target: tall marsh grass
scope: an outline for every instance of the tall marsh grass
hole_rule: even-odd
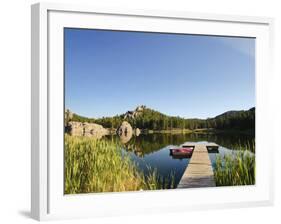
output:
[[[230,155],[223,156],[217,156],[216,160],[216,164],[214,169],[214,173],[215,181],[217,186],[224,186],[247,185],[255,185],[255,155],[246,150],[240,151]]]
[[[99,140],[88,137],[74,137],[66,134],[65,136],[64,163],[65,175],[65,194],[87,193],[94,192],[113,192],[126,191],[149,190],[168,188],[173,188],[175,183],[169,183],[159,177],[156,170],[151,169],[148,175],[145,176],[137,167],[135,163],[130,159],[128,155],[122,152],[122,148],[116,141]]]
[[[240,140],[240,138],[236,144],[232,144],[231,148],[233,148],[235,150],[242,151],[246,151],[250,152],[255,153],[255,140],[250,141],[246,141],[243,145]]]

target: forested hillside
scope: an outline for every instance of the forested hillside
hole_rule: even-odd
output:
[[[137,127],[141,129],[156,130],[185,129],[191,129],[191,130],[204,128],[223,129],[248,130],[254,130],[255,126],[255,108],[251,108],[250,110],[233,111],[229,111],[217,116],[213,118],[203,119],[187,119],[179,117],[173,116],[169,116],[155,110],[148,108],[144,106],[139,106],[133,111],[129,111],[121,115],[117,115],[113,117],[105,117],[96,119],[80,116],[74,113],[71,117],[71,121],[89,122],[93,122],[102,125],[107,128],[118,128],[122,122],[122,121],[126,120],[135,128]]]

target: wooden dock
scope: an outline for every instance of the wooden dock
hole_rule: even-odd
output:
[[[183,144],[185,145],[189,145],[194,148],[192,156],[188,165],[177,187],[178,188],[189,188],[210,187],[214,187],[216,186],[214,178],[214,175],[210,159],[208,153],[208,149],[219,148],[217,147],[219,146],[214,143],[202,143],[204,144],[198,143],[199,144],[195,143],[194,144],[190,143]]]

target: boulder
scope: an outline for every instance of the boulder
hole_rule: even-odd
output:
[[[100,138],[105,135],[109,134],[109,131],[107,129],[103,128],[103,126],[98,124],[92,123],[85,123],[87,122],[83,123],[84,131],[84,136]]]
[[[135,131],[135,135],[138,136],[142,133],[141,132],[139,128],[136,128]]]
[[[84,132],[83,123],[74,121],[70,121],[70,123],[69,121],[67,127],[68,133],[72,136],[83,136],[84,134]]]
[[[83,123],[81,122],[72,121],[68,122],[68,127],[67,129],[70,135],[75,136],[84,136],[100,138],[105,135],[109,134],[109,131],[106,129],[101,125],[93,123],[89,123],[85,122]]]
[[[129,142],[133,135],[133,130],[131,125],[127,121],[123,121],[119,128],[118,127],[117,131],[118,136],[119,134],[120,140],[123,144],[127,144],[125,143]]]
[[[124,136],[131,135],[133,134],[133,130],[131,125],[127,121],[123,121],[119,128],[117,130],[117,134],[120,136]]]

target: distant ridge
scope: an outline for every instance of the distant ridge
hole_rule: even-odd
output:
[[[249,130],[254,130],[255,126],[255,107],[248,110],[231,110],[223,113],[212,118],[203,119],[191,118],[182,118],[178,116],[172,116],[166,115],[160,112],[147,107],[144,105],[140,105],[133,110],[129,110],[123,114],[110,117],[96,118],[98,119],[84,117],[74,113],[67,111],[72,114],[72,119],[70,120],[83,122],[96,123],[102,125],[107,128],[117,128],[123,121],[127,121],[135,128],[147,129],[152,130],[160,130],[183,129],[191,129],[189,130],[198,129],[226,129]]]
[[[235,116],[242,113],[249,112],[255,112],[255,107],[253,107],[248,110],[233,110],[227,111],[221,114],[214,117],[215,118],[224,117],[231,116]]]

